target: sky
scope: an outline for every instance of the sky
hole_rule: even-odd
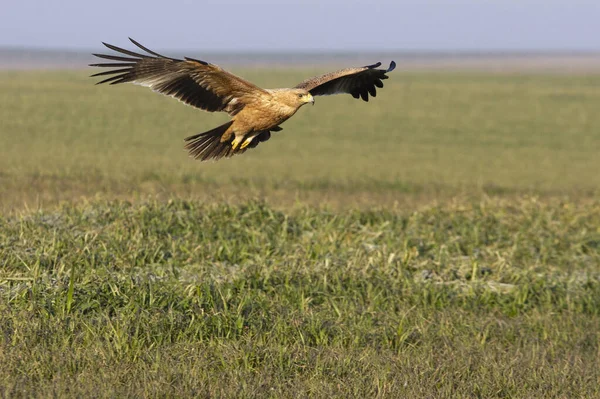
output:
[[[250,1],[152,0],[105,0],[92,2],[84,0],[0,0],[0,47],[26,47],[79,50],[100,48],[101,41],[129,46],[127,37],[131,37],[154,49],[200,49],[212,51],[350,51],[354,50],[393,51],[500,51],[508,50],[527,51],[600,51],[600,0],[410,0],[360,0]]]

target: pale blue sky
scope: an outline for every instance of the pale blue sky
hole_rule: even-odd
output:
[[[600,0],[471,0],[369,1],[365,0],[251,1],[134,0],[103,0],[91,2],[80,0],[0,0],[0,46],[81,49],[99,48],[101,40],[125,46],[128,35],[154,49],[197,49],[230,51],[329,50],[345,51],[355,49],[423,51],[434,50],[600,50]]]

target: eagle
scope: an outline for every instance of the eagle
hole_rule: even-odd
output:
[[[148,87],[157,92],[173,97],[186,104],[210,112],[224,111],[231,116],[231,120],[211,130],[185,138],[185,147],[191,156],[202,161],[219,159],[243,153],[249,148],[254,148],[260,143],[269,140],[272,132],[282,131],[280,125],[295,114],[299,108],[308,103],[315,104],[314,96],[320,96],[347,93],[358,99],[369,101],[369,95],[376,97],[376,88],[383,88],[382,80],[389,78],[386,74],[397,66],[393,60],[387,69],[377,69],[381,63],[355,68],[347,68],[307,79],[291,88],[263,89],[215,65],[202,60],[186,57],[179,59],[167,57],[148,49],[133,39],[129,38],[132,43],[147,54],[142,54],[102,42],[106,47],[120,54],[92,54],[96,56],[113,62],[90,64],[91,67],[112,68],[91,76],[110,76],[95,84],[108,83],[112,84],[133,83]]]

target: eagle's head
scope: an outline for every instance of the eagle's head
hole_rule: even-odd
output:
[[[298,108],[305,104],[310,103],[314,104],[314,98],[311,93],[304,89],[292,89],[286,90],[285,97],[285,102],[289,105]]]

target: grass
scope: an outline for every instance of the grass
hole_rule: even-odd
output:
[[[318,98],[316,107],[304,107],[270,142],[231,160],[205,164],[189,160],[182,148],[182,138],[224,122],[224,116],[201,113],[138,87],[95,87],[83,72],[0,72],[0,359],[0,397],[600,397],[600,204],[597,200],[600,164],[600,76],[491,75],[467,73],[395,73],[372,103],[366,104],[344,97]],[[247,70],[242,75],[266,87],[287,86],[317,71]]]
[[[457,207],[434,207],[415,212],[363,211],[330,212],[305,206],[282,213],[255,201],[240,206],[206,205],[186,201],[156,202],[134,205],[118,202],[64,208],[54,213],[41,212],[1,220],[0,255],[2,259],[0,381],[5,396],[133,396],[313,396],[359,397],[392,394],[403,397],[440,396],[519,397],[590,397],[599,395],[600,314],[600,205],[575,206],[567,202],[553,207],[530,200],[517,203],[489,202]]]
[[[131,199],[157,195],[193,198],[235,197],[244,200],[264,196],[289,206],[298,199],[316,202],[345,202],[350,207],[360,204],[392,204],[405,194],[434,198],[470,194],[561,195],[594,196],[600,183],[600,128],[600,76],[499,76],[495,75],[393,73],[376,99],[366,104],[349,96],[319,97],[315,107],[306,107],[282,126],[284,130],[262,146],[225,162],[201,164],[188,158],[183,148],[183,138],[225,122],[227,115],[203,113],[143,88],[129,85],[118,87],[94,86],[85,72],[0,72],[0,119],[3,123],[0,139],[3,155],[0,161],[0,206],[5,209],[54,205],[61,200],[92,196]],[[318,71],[278,71],[248,70],[239,73],[264,87],[288,86]]]

